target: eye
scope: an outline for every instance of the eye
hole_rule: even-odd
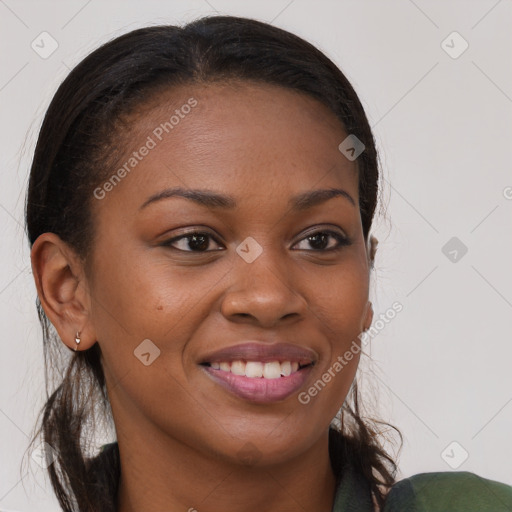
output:
[[[208,233],[195,231],[197,232],[192,232],[173,238],[162,243],[163,246],[170,246],[178,250],[186,252],[213,252],[207,249],[210,247],[210,241],[214,239],[212,235]],[[220,249],[212,249],[216,251]]]
[[[309,244],[313,247],[312,251],[334,251],[339,249],[344,246],[350,245],[350,240],[339,233],[328,230],[324,230],[322,231],[318,231],[309,235],[300,241],[299,243],[303,243],[305,242]],[[312,250],[305,247],[303,247],[304,250]]]
[[[223,249],[223,248],[210,233],[206,232],[195,231],[175,237],[166,241],[161,244],[163,246],[168,246],[180,251],[187,252],[211,252]],[[298,243],[308,243],[312,249],[305,247],[299,247],[299,249],[317,252],[335,251],[344,246],[350,245],[350,240],[339,233],[329,230],[323,230],[312,233]],[[211,241],[214,241],[219,247],[211,249]]]

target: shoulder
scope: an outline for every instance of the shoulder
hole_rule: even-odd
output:
[[[497,481],[486,479],[474,473],[468,472],[431,472],[417,474],[395,483],[389,492],[383,512],[438,512],[442,511],[451,512],[512,512],[512,486]]]

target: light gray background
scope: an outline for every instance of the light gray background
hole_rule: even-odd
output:
[[[94,0],[42,1],[0,0],[1,73],[0,78],[1,127],[0,176],[0,317],[2,325],[0,383],[0,510],[59,511],[43,469],[33,463],[30,472],[20,474],[20,462],[44,395],[41,334],[35,311],[35,293],[23,223],[23,205],[31,154],[43,114],[55,90],[73,65],[104,41],[138,27],[162,23],[183,23],[214,11],[258,18],[297,33],[322,49],[340,66],[359,94],[375,132],[383,168],[385,218],[380,218],[373,231],[380,240],[371,292],[377,318],[396,301],[403,303],[403,311],[371,341],[372,373],[363,366],[362,379],[378,391],[379,410],[376,415],[398,426],[406,439],[400,460],[400,478],[427,471],[454,471],[445,460],[460,460],[463,448],[470,456],[457,469],[512,484],[511,442],[512,420],[512,188],[511,153],[512,139],[511,0],[450,1],[402,0],[317,1],[293,0],[240,2],[223,0],[119,2]],[[49,58],[43,59],[31,49],[31,43],[42,32],[47,30],[60,46]],[[454,60],[440,44],[455,30],[470,44],[467,50]],[[469,249],[457,262],[450,261],[441,248],[455,236]],[[444,450],[454,441],[458,443],[453,452]],[[461,41],[447,42],[457,50]]]

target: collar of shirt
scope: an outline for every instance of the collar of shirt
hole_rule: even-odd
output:
[[[351,464],[346,464],[343,469],[341,477],[337,487],[332,512],[373,512],[374,510],[371,495],[371,490],[369,482],[360,473],[356,472]]]

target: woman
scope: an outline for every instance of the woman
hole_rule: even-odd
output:
[[[377,153],[367,118],[354,90],[339,69],[315,47],[288,32],[254,20],[221,16],[201,19],[184,27],[162,26],[136,30],[107,43],[83,60],[60,86],[46,114],[35,152],[28,189],[26,219],[46,349],[68,346],[72,355],[62,381],[45,404],[40,431],[55,460],[47,467],[62,510],[131,512],[188,510],[287,511],[511,510],[512,488],[466,472],[421,474],[395,483],[396,463],[380,444],[378,423],[360,417],[355,377],[365,332],[372,324],[373,310],[367,294],[377,241],[370,234],[378,193]],[[98,456],[88,457],[99,412],[98,406],[114,421],[117,442],[103,446]]]

